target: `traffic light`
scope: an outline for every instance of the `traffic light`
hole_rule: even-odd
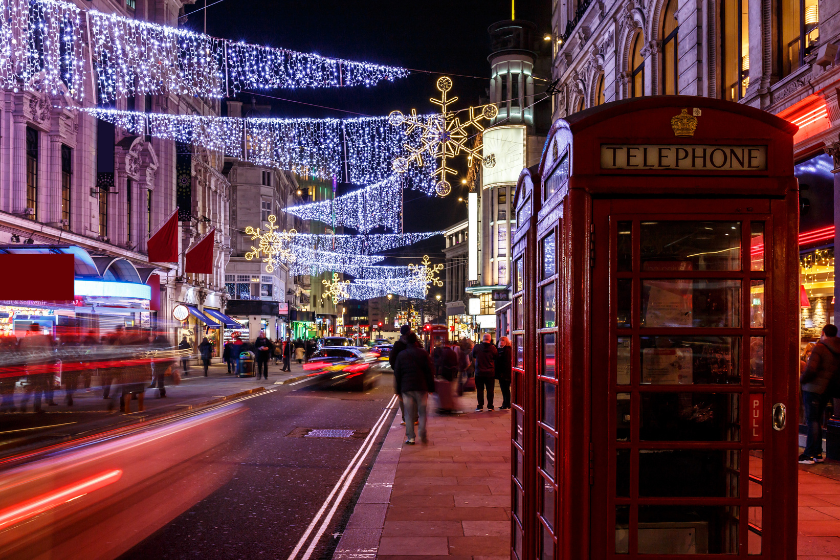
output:
[[[431,327],[429,324],[427,324],[424,326],[424,330],[426,331],[430,331]]]

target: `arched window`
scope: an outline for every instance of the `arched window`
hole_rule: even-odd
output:
[[[721,5],[721,43],[722,79],[721,96],[724,100],[737,101],[744,97],[749,83],[749,39],[748,0],[722,0]]]
[[[677,44],[678,26],[676,18],[677,0],[669,0],[664,12],[662,27],[663,46],[662,51],[662,93],[666,95],[675,95],[678,93],[677,88],[678,67]]]
[[[638,30],[632,42],[632,47],[630,53],[630,64],[631,78],[630,87],[631,85],[630,97],[644,97],[644,68],[645,62],[641,53],[643,40],[641,31]]]
[[[605,98],[604,75],[600,74],[597,79],[596,83],[594,101],[595,106],[601,105],[605,103]]]
[[[804,60],[819,44],[819,27],[820,17],[818,0],[779,0],[777,4],[779,26],[777,26],[779,51],[781,55],[779,63],[780,78],[786,76],[802,66]]]

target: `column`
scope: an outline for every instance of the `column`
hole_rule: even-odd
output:
[[[22,213],[26,207],[26,118],[22,115],[14,115],[14,128],[13,151],[12,155],[13,161],[13,175],[11,187],[11,211],[14,213]]]
[[[49,152],[50,156],[49,163],[49,172],[46,181],[42,181],[41,185],[45,187],[43,190],[43,199],[40,204],[43,215],[39,221],[48,223],[56,227],[60,227],[62,198],[62,192],[61,151],[62,145],[60,136],[51,134],[49,137]]]

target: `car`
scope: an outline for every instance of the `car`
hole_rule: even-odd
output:
[[[378,356],[359,348],[343,346],[324,346],[309,359],[304,368],[308,376],[315,378],[319,387],[349,390],[359,390],[363,391],[373,387],[379,374],[376,368]]]
[[[345,337],[327,337],[322,340],[320,348],[331,347],[347,347],[354,346],[352,339]]]
[[[379,370],[390,370],[389,356],[393,348],[393,344],[378,344],[370,349],[370,353],[375,356],[379,363]]]

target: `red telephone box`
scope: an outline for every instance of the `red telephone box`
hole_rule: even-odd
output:
[[[672,96],[609,103],[556,122],[549,133],[539,165],[521,173],[514,202],[518,226],[513,239],[513,342],[516,352],[513,384],[512,479],[512,559],[665,558],[722,554],[754,558],[794,558],[796,554],[797,502],[798,252],[798,188],[793,173],[793,125],[766,112],[733,103],[704,98]]]

